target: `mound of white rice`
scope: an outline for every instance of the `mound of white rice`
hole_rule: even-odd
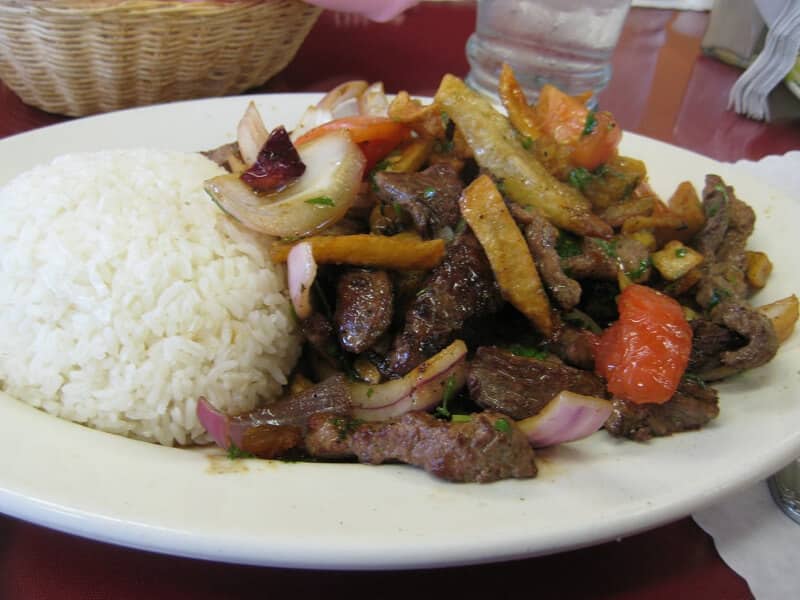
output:
[[[201,182],[223,171],[202,155],[141,149],[68,155],[19,175],[0,190],[0,387],[10,395],[59,416],[106,431],[166,444],[187,444],[207,440],[195,414],[197,398],[203,395],[224,412],[237,412],[252,408],[259,398],[275,399],[298,356],[299,346],[281,268],[272,265],[257,237],[231,223],[204,193]]]

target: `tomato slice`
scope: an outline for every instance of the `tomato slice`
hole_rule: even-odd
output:
[[[622,137],[622,130],[617,124],[612,115],[607,112],[598,112],[593,114],[594,122],[587,134],[583,132],[575,143],[571,158],[573,163],[577,166],[592,170],[605,163],[612,158]]]
[[[647,286],[633,284],[625,288],[618,298],[619,319],[602,333],[598,346],[595,364],[596,371],[606,379],[608,390],[617,397],[636,403],[664,403],[673,396],[687,367],[692,343],[692,330],[685,318],[680,304],[673,299]]]
[[[314,128],[302,135],[294,142],[297,147],[326,133],[336,130],[347,130],[354,142],[358,144],[367,159],[366,172],[370,172],[375,165],[401,143],[409,138],[411,130],[407,125],[392,120],[386,117],[381,117],[365,115],[359,115],[335,119]]]
[[[551,85],[544,85],[536,105],[537,120],[543,131],[558,143],[573,147],[571,161],[575,166],[593,170],[613,157],[621,138],[622,131],[609,112],[591,112],[585,105],[586,95],[575,97],[566,94]]]

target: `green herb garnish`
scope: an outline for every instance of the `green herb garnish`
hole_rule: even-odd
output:
[[[324,206],[335,206],[335,203],[333,199],[327,196],[321,196],[312,198],[305,200],[305,203],[313,205]]]
[[[455,375],[451,374],[444,383],[441,405],[435,409],[435,414],[444,418],[449,418],[452,416],[448,405],[454,395],[456,382],[455,379]]]
[[[498,418],[500,419],[495,420],[494,425],[495,430],[504,433],[511,433],[511,426],[507,420],[502,418]]]
[[[470,422],[471,420],[471,415],[465,414],[455,414],[451,416],[451,421],[455,423],[461,423]]]
[[[426,187],[423,191],[423,197],[428,200],[432,199],[436,196],[437,192],[435,188],[431,187]]]
[[[596,128],[598,123],[596,116],[595,111],[590,111],[587,115],[585,124],[582,132],[582,136],[586,136],[591,134]]]
[[[526,150],[530,150],[532,147],[533,143],[533,139],[529,136],[525,136],[521,141],[521,143],[522,147]]]
[[[592,180],[592,173],[585,168],[581,167],[570,170],[568,177],[568,184],[582,192],[585,190],[585,186]]]
[[[549,352],[534,347],[524,346],[520,344],[513,344],[509,347],[509,351],[516,356],[531,358],[542,360],[546,359],[549,355]]]
[[[580,239],[575,235],[565,231],[560,231],[556,243],[555,248],[560,258],[567,258],[580,255],[582,252]]]
[[[603,250],[607,257],[612,258],[618,258],[617,249],[617,241],[615,240],[609,241],[598,238],[592,238],[597,245]]]
[[[632,279],[636,280],[642,277],[646,273],[647,269],[651,266],[652,262],[650,256],[640,260],[638,267],[632,271],[626,274]]]
[[[684,247],[682,247],[675,250],[675,255],[677,258],[681,258],[685,257],[688,253],[688,249]]]
[[[255,458],[255,455],[249,452],[239,449],[232,441],[227,450],[227,454],[228,458],[232,460],[244,458]]]

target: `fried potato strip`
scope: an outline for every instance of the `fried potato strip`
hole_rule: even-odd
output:
[[[361,266],[368,266],[400,270],[429,270],[440,263],[445,253],[445,245],[443,240],[439,239],[425,241],[413,234],[401,234],[394,236],[386,236],[370,234],[353,234],[355,235],[333,236],[323,235],[307,237],[302,240],[311,244],[314,260],[320,264],[347,264]],[[270,257],[275,262],[285,262],[294,243],[276,242],[270,248]]]
[[[548,336],[552,333],[553,327],[549,303],[527,243],[505,204],[501,194],[488,175],[481,175],[464,190],[459,200],[462,215],[480,242],[488,258],[503,297],[524,314],[540,332]]]
[[[611,227],[600,218],[592,213],[590,204],[576,189],[559,181],[526,151],[507,118],[496,110],[488,100],[466,86],[462,80],[452,75],[445,75],[436,94],[436,101],[460,129],[472,150],[478,165],[487,170],[497,179],[501,181],[504,192],[516,202],[525,206],[534,206],[549,220],[557,226],[577,234],[607,238],[613,234]]]

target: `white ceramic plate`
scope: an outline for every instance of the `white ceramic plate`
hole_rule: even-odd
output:
[[[232,461],[213,451],[170,449],[98,432],[46,415],[6,395],[0,398],[0,512],[89,538],[165,553],[250,564],[341,569],[427,567],[508,559],[551,553],[621,537],[677,519],[769,474],[800,453],[800,335],[794,335],[770,365],[721,386],[721,416],[704,430],[640,444],[615,440],[602,431],[586,440],[539,453],[539,478],[482,485],[445,484],[412,467]],[[250,97],[238,97],[164,105],[73,121],[0,141],[0,183],[26,168],[64,152],[142,146],[197,150],[234,140],[236,124]],[[776,266],[770,283],[758,300],[765,302],[800,291],[800,280],[793,255],[800,205],[710,159],[627,133],[622,151],[647,161],[655,189],[666,196],[685,178],[701,187],[705,173],[718,172],[758,211],[758,225],[751,246],[768,251]],[[255,96],[267,125],[293,124],[315,96]]]

